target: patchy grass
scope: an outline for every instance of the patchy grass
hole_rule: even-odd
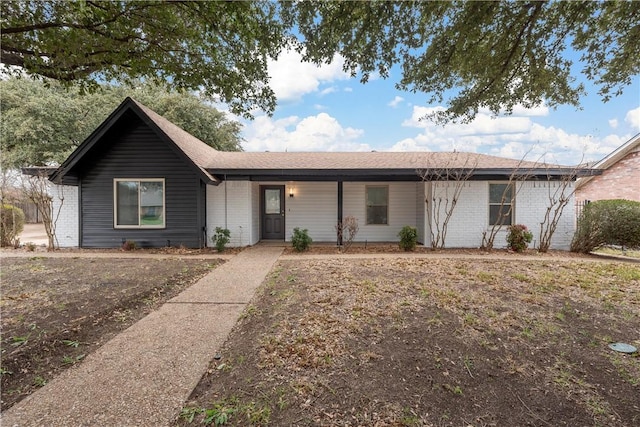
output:
[[[44,385],[62,370],[79,363],[90,353],[120,331],[126,328],[210,271],[220,261],[188,259],[49,258],[35,257],[3,259],[1,275],[2,285],[1,318],[2,364],[1,376],[2,386],[2,411]]]
[[[237,325],[223,351],[223,360],[213,362],[191,397],[176,425],[309,425],[444,426],[535,425],[627,426],[640,424],[640,402],[637,397],[640,380],[640,357],[612,352],[607,345],[614,340],[640,345],[636,331],[640,330],[640,265],[611,262],[591,262],[549,259],[526,261],[419,259],[359,259],[301,260],[280,262],[266,281],[252,306],[256,308]],[[209,416],[224,413],[224,420]],[[232,363],[242,356],[242,364]]]

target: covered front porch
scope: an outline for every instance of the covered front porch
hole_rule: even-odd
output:
[[[420,181],[407,182],[365,181],[271,181],[225,180],[217,186],[207,186],[207,233],[209,246],[216,227],[228,228],[231,233],[231,246],[253,245],[264,240],[289,242],[295,228],[307,229],[314,242],[337,244],[336,224],[351,215],[357,219],[359,227],[356,242],[394,242],[398,240],[397,234],[403,226],[408,225],[418,228],[418,241],[424,243],[430,235],[426,198],[431,184]]]

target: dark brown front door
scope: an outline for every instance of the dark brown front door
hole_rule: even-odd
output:
[[[262,239],[271,239],[284,240],[285,234],[284,219],[285,221],[284,196],[284,186],[261,186],[261,205],[262,227]]]

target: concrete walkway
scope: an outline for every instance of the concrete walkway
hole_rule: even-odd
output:
[[[1,426],[166,426],[178,415],[184,403],[205,372],[209,363],[222,345],[242,312],[282,252],[282,247],[257,246],[243,251],[167,303],[112,339],[85,359],[81,364],[64,372],[45,386],[2,414]]]

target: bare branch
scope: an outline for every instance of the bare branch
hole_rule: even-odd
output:
[[[464,153],[455,153],[454,158],[449,160],[443,167],[428,167],[418,170],[417,172],[424,182],[428,181],[432,183],[431,208],[431,217],[433,220],[431,230],[431,247],[434,249],[440,249],[445,248],[448,225],[466,182],[473,176],[477,166],[477,158],[473,158],[467,153],[465,153],[466,157],[462,167],[453,167],[457,164],[458,157]],[[443,191],[436,192],[441,182],[443,182]],[[424,202],[428,203],[428,199]]]

